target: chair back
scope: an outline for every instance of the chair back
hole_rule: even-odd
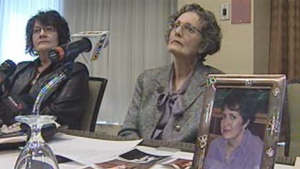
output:
[[[81,130],[85,131],[89,131],[93,132],[95,131],[96,123],[99,112],[99,111],[104,94],[107,84],[108,79],[97,77],[90,77],[89,80],[89,97],[87,106],[84,114],[83,115],[81,123]]]
[[[289,156],[300,156],[300,110],[300,81],[292,81],[288,84],[287,88],[288,94],[287,92],[288,100],[288,109],[290,118],[290,129],[289,152]]]

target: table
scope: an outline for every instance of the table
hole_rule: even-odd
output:
[[[150,147],[171,147],[176,148],[191,154],[192,155],[194,148],[195,145],[190,143],[176,142],[170,142],[159,140],[143,140],[140,144],[140,145]],[[123,137],[109,135],[105,133],[95,133],[83,131],[69,130],[64,130],[60,132],[62,132],[68,135],[78,136],[83,137],[99,139],[106,140],[116,140],[114,141],[123,140],[131,140]],[[1,168],[5,166],[2,165],[6,165],[5,168],[13,168],[14,163],[19,153],[19,149],[15,149],[13,150],[4,150],[0,151],[0,158]],[[295,157],[277,157],[276,160],[276,164],[275,169],[293,169],[293,165],[295,161]],[[64,163],[60,163],[59,165],[61,169],[73,169],[80,168],[84,165],[74,162],[70,161],[68,161]],[[159,165],[156,165],[151,168],[154,169],[163,169],[163,167]]]
[[[170,142],[159,140],[150,140],[144,139],[140,144],[140,145],[152,147],[172,147],[180,149],[182,151],[193,153],[195,145],[191,143],[177,142]],[[131,140],[123,137],[109,135],[103,132],[98,133],[94,133],[85,131],[67,130],[64,131],[64,133],[77,136],[82,136],[92,138],[97,138],[111,140]],[[279,156],[277,157],[276,158],[276,165],[275,169],[282,169],[286,168],[288,169],[292,169],[295,162],[296,157],[291,157]]]

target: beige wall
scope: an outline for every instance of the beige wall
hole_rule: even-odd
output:
[[[191,3],[198,3],[206,9],[214,13],[219,24],[222,30],[223,36],[221,48],[219,52],[212,56],[208,56],[206,63],[215,67],[227,73],[267,73],[268,57],[269,52],[268,48],[269,44],[269,33],[270,0],[252,0],[251,13],[251,23],[237,24],[231,24],[231,20],[220,21],[220,9],[221,3],[227,2],[231,4],[231,0],[178,0],[178,8],[180,9],[184,4]]]

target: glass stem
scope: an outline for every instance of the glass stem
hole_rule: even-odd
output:
[[[31,133],[30,142],[31,142],[40,143],[38,144],[44,143],[44,140],[43,140],[41,132],[42,126],[37,124],[32,124],[31,127]]]

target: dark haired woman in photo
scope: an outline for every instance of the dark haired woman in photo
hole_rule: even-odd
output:
[[[207,154],[204,161],[204,169],[260,169],[261,158],[263,149],[263,143],[261,139],[257,136],[253,135],[249,129],[253,123],[255,119],[256,109],[255,100],[250,97],[246,92],[241,90],[236,89],[232,90],[230,94],[223,99],[222,107],[221,132],[222,136],[213,140],[210,144],[208,150]]]

